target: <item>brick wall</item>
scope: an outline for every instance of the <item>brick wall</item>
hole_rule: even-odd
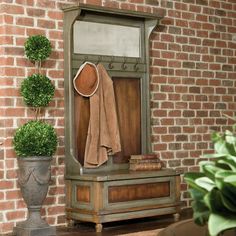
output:
[[[179,168],[185,171],[196,170],[200,155],[204,154],[211,149],[210,138],[210,129],[223,130],[229,125],[228,119],[222,117],[222,112],[234,117],[236,105],[236,90],[235,86],[236,70],[236,5],[235,0],[123,0],[116,1],[105,0],[87,0],[87,3],[118,8],[158,13],[161,9],[166,15],[151,37],[151,79],[150,77],[152,128],[152,149],[157,152],[168,167]],[[26,208],[17,184],[16,171],[17,167],[16,156],[12,148],[12,139],[15,129],[24,122],[32,117],[32,113],[23,103],[19,91],[20,82],[27,76],[34,72],[34,67],[24,56],[23,45],[27,37],[34,34],[44,34],[50,39],[53,45],[53,52],[50,58],[43,65],[46,75],[52,79],[56,87],[56,95],[46,112],[47,120],[56,127],[59,139],[59,146],[53,161],[52,174],[52,180],[48,195],[42,211],[43,215],[50,224],[56,225],[65,224],[64,209],[65,205],[64,184],[63,176],[64,172],[64,132],[63,49],[63,14],[60,9],[62,5],[77,3],[75,0],[3,0],[0,3],[0,129],[0,154],[0,233],[11,232],[15,222],[24,220],[26,216]],[[181,186],[182,192],[183,207],[187,205],[189,200],[186,191],[186,186],[183,182]]]

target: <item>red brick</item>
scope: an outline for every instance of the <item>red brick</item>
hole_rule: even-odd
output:
[[[14,190],[6,192],[6,199],[11,200],[19,199],[23,197],[22,196],[20,190]],[[15,169],[14,171],[16,172]]]
[[[65,211],[65,207],[63,206],[54,206],[50,207],[47,209],[48,213],[48,215],[52,215],[63,214]]]
[[[25,5],[32,6],[34,5],[34,0],[15,0],[17,4]]]
[[[41,28],[51,29],[55,29],[55,22],[50,20],[42,20],[40,18],[37,22],[37,26]]]
[[[45,15],[45,10],[36,8],[27,8],[26,11],[28,15],[28,16],[35,17],[44,17]]]
[[[9,36],[3,35],[5,36],[0,36],[0,45],[8,44],[11,45],[13,44],[13,36]]]
[[[48,8],[55,8],[55,1],[49,0],[39,0],[41,1],[37,1],[37,7]]]
[[[1,190],[8,189],[12,189],[14,185],[13,181],[0,180],[0,188]]]
[[[24,219],[26,215],[26,213],[27,212],[23,211],[18,210],[18,211],[11,212],[7,212],[6,214],[7,220],[11,220],[11,221],[13,220]]]
[[[12,5],[3,4],[2,6],[1,4],[1,8],[0,12],[4,13],[13,14],[13,15],[16,14],[16,15],[20,14],[24,14],[24,8],[21,6],[19,6],[11,4]]]

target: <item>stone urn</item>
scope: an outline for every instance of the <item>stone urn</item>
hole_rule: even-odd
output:
[[[26,157],[24,158],[18,158],[18,181],[22,194],[24,200],[27,206],[28,210],[28,217],[26,221],[18,223],[14,229],[14,235],[19,236],[47,236],[56,235],[56,231],[54,227],[49,226],[47,222],[41,218],[40,210],[45,199],[47,194],[50,178],[51,180],[51,157]]]

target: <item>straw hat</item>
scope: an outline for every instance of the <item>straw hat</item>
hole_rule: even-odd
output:
[[[99,76],[97,68],[95,64],[89,62],[85,62],[85,63],[81,65],[76,75],[73,80],[74,87],[77,92],[81,95],[85,97],[89,97],[93,95],[96,91],[98,89],[99,83]]]

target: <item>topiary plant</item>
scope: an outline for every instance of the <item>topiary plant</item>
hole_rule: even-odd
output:
[[[47,77],[43,75],[39,74],[34,74],[24,79],[21,85],[21,94],[23,97],[24,101],[28,106],[35,107],[43,107],[47,106],[54,96],[55,88],[50,79]]]
[[[19,157],[26,157],[47,156],[51,156],[55,153],[57,145],[57,136],[55,131],[53,127],[49,124],[39,120],[38,121],[34,120],[35,121],[30,121],[25,124],[16,130],[13,141],[13,145],[16,153]]]
[[[25,47],[25,52],[28,59],[35,62],[38,61],[42,61],[49,57],[49,56],[51,53],[52,49],[50,41],[44,36],[42,35],[36,35],[29,37],[28,40],[27,40],[24,45]]]
[[[51,125],[44,122],[40,120],[39,116],[41,107],[46,107],[52,99],[54,95],[55,88],[50,79],[44,75],[36,73],[23,80],[21,87],[21,94],[27,106],[29,106],[35,110],[35,120],[29,122],[17,129],[13,139],[13,144],[16,154],[21,157],[30,157],[51,156],[55,153],[57,144],[57,137],[54,129]],[[30,60],[34,61],[36,65],[38,72],[41,65],[41,61],[46,59],[50,54],[52,49],[50,41],[44,36],[40,35],[36,35],[28,38],[25,44],[25,51],[26,55]]]

